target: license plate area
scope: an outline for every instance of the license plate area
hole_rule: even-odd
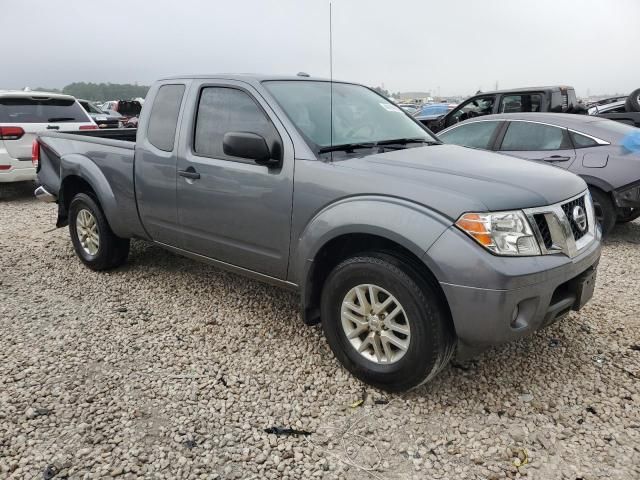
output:
[[[597,271],[593,266],[571,281],[573,285],[576,296],[576,300],[573,306],[573,310],[580,310],[593,296],[595,288]]]

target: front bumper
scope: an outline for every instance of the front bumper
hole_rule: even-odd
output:
[[[492,255],[474,243],[455,228],[448,229],[427,253],[424,261],[433,268],[448,302],[463,355],[489,346],[512,341],[531,333],[553,322],[571,310],[580,307],[581,276],[586,276],[597,268],[601,250],[599,229],[596,229],[596,238],[573,258],[560,254],[526,257],[503,257]]]

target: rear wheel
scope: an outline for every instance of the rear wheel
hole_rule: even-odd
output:
[[[617,213],[609,196],[597,188],[590,188],[590,191],[593,201],[596,219],[600,225],[603,236],[608,235],[615,225],[617,217]]]
[[[328,342],[337,359],[355,376],[368,383],[390,391],[402,391],[424,383],[434,377],[448,362],[454,350],[455,338],[446,308],[434,288],[418,274],[416,270],[405,261],[384,253],[374,252],[347,259],[334,268],[324,285],[321,302],[321,312],[323,329]]]
[[[124,263],[128,257],[130,241],[116,236],[112,231],[100,207],[92,197],[81,192],[72,199],[69,209],[69,229],[72,242],[77,255],[83,263],[93,270],[104,270],[116,267]]]

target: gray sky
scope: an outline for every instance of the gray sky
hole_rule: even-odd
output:
[[[356,81],[374,86],[383,84],[389,91],[440,91],[442,95],[466,94],[494,88],[496,80],[501,88],[546,84],[570,84],[581,94],[627,92],[640,86],[640,0],[392,0],[333,0],[334,78]],[[328,0],[117,0],[99,1],[1,0],[0,30],[3,40],[0,88],[31,86],[61,87],[74,81],[150,83],[160,76],[194,73],[249,72],[294,74],[302,70],[318,76],[329,76]]]

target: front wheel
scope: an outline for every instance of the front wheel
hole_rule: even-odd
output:
[[[435,376],[448,362],[454,350],[455,338],[447,310],[437,292],[408,262],[390,255],[376,252],[347,259],[334,268],[325,283],[322,294],[321,305],[322,326],[329,345],[336,357],[353,375],[370,384],[389,391],[403,391],[426,382]]]
[[[87,194],[79,193],[72,199],[69,209],[69,231],[76,254],[85,265],[94,270],[104,270],[116,267],[124,263],[128,257],[130,241],[116,236],[111,229],[103,212],[95,200]]]

